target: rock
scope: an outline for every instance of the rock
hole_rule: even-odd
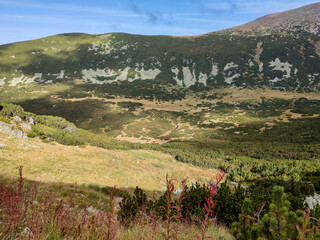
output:
[[[4,149],[5,147],[5,145],[1,143],[0,144],[0,149]]]
[[[115,199],[114,199],[116,203],[114,207],[114,209],[116,212],[120,210],[121,210],[120,203],[122,202],[123,198],[121,197],[115,197]]]
[[[26,134],[20,130],[18,129],[14,129],[16,130],[12,130],[11,135],[16,138],[25,138],[26,136]]]
[[[174,194],[180,197],[183,191],[182,189],[176,189],[178,190],[174,191]]]
[[[2,133],[10,135],[16,138],[25,138],[27,137],[25,133],[22,131],[18,129],[13,130],[12,127],[12,125],[2,122],[0,122],[0,132],[2,132]]]
[[[30,132],[32,128],[30,124],[22,123],[20,125],[22,129],[30,130]]]
[[[69,126],[65,127],[65,131],[66,130],[70,132],[75,132],[76,131],[76,127],[74,126],[67,125]]]
[[[5,134],[11,134],[12,130],[12,129],[11,125],[4,122],[0,121],[0,131]]]
[[[115,197],[115,201],[118,203],[122,202],[123,198],[121,197]]]
[[[25,237],[30,236],[28,237],[33,236],[33,234],[31,230],[27,227],[21,232],[21,235]]]
[[[238,185],[238,183],[236,182],[230,182],[230,185],[237,187]]]
[[[13,119],[18,122],[21,122],[23,120],[18,116],[14,116]]]
[[[86,207],[86,211],[90,213],[95,213],[97,210],[93,208],[95,207],[91,206],[87,208]]]
[[[195,189],[197,186],[197,182],[195,180],[193,183],[192,181],[192,185]]]
[[[238,187],[239,183],[235,182],[230,182],[230,185],[234,187]],[[241,186],[242,188],[246,189],[246,185],[245,187],[242,183]]]
[[[315,205],[316,207],[318,203],[320,206],[320,195],[316,193],[315,194],[314,196],[309,196],[305,198],[304,204],[306,204],[311,208],[309,209],[314,209]]]
[[[34,125],[34,119],[31,117],[27,117],[26,121],[27,121],[28,124],[33,125]]]

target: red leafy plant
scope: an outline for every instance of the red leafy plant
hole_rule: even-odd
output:
[[[217,194],[218,190],[218,185],[224,180],[226,173],[226,172],[223,167],[221,171],[217,173],[216,177],[215,182],[211,181],[210,184],[209,193],[209,197],[206,198],[205,201],[203,213],[204,213],[204,219],[201,224],[200,231],[200,236],[199,234],[195,234],[195,236],[197,240],[214,239],[214,237],[211,237],[207,236],[207,234],[209,227],[213,225],[213,223],[217,220],[215,216],[214,215],[214,208],[216,205],[214,199]]]
[[[173,181],[175,180],[167,178],[169,177],[166,174],[166,193],[165,198],[166,206],[161,206],[162,209],[166,212],[165,227],[166,231],[162,234],[166,240],[174,239],[178,239],[179,232],[182,226],[181,222],[182,216],[182,207],[183,207],[182,203],[184,198],[184,194],[186,186],[186,179],[182,181],[182,188],[178,198],[175,199],[173,198],[174,192],[175,187]]]

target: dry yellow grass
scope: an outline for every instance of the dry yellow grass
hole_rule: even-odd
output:
[[[153,151],[139,150],[122,151],[118,150],[108,150],[90,146],[82,148],[71,146],[66,146],[55,143],[54,144],[43,143],[38,139],[16,139],[0,133],[0,142],[6,146],[4,149],[0,149],[0,172],[5,175],[10,176],[17,176],[17,170],[20,165],[24,166],[24,175],[27,179],[45,182],[63,183],[94,184],[102,186],[112,186],[116,185],[120,188],[133,188],[137,185],[145,190],[154,191],[163,190],[165,187],[165,179],[166,173],[178,180],[188,177],[191,181],[200,180],[204,180],[212,178],[216,172],[215,170],[203,169],[178,162],[171,156],[163,153]]]
[[[119,229],[119,234],[118,236],[120,240],[128,240],[145,239],[149,239],[148,237],[152,236],[152,226],[149,224],[145,224],[141,226],[137,225],[132,228],[123,227]],[[233,240],[235,239],[227,229],[221,226],[217,226],[216,224],[212,224],[209,228],[206,234],[207,238],[212,237],[215,239],[228,240]],[[196,233],[200,235],[200,227],[193,224],[189,225],[182,225],[179,234],[179,239],[192,240],[196,239],[195,235]],[[164,225],[158,226],[154,240],[164,240],[166,239],[164,235],[162,235],[166,230]]]
[[[144,137],[140,136],[140,138],[130,137],[127,136],[122,134],[123,135],[118,135],[116,138],[117,140],[133,142],[134,143],[143,143],[141,144],[150,143],[154,143],[163,144],[169,142],[166,140],[157,139],[149,137]]]

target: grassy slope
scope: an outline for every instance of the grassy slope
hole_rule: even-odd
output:
[[[173,157],[159,152],[142,150],[133,150],[127,151],[113,150],[109,150],[88,146],[82,148],[71,146],[66,146],[55,143],[43,143],[38,139],[13,139],[5,134],[0,134],[2,144],[6,145],[5,149],[0,149],[0,167],[2,174],[9,176],[15,176],[19,167],[24,165],[24,175],[27,179],[45,182],[58,183],[79,184],[105,186],[112,187],[116,185],[121,189],[125,189],[129,190],[138,186],[148,191],[159,191],[164,189],[165,185],[165,177],[167,173],[179,181],[189,176],[190,181],[204,181],[208,180],[214,176],[215,171],[198,168],[190,165],[177,162]]]

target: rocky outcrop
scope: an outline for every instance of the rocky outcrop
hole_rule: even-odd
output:
[[[33,125],[35,124],[33,123],[35,123],[33,118],[31,117],[27,117],[26,120],[28,124]]]
[[[27,130],[31,131],[32,130],[32,126],[29,124],[25,123],[21,123],[20,125],[23,130]]]
[[[2,132],[2,133],[10,135],[16,138],[25,138],[27,137],[26,133],[22,131],[19,129],[15,129],[15,126],[11,124],[10,124],[0,121],[0,132]]]
[[[13,119],[18,122],[21,122],[23,120],[18,116],[14,116]]]

